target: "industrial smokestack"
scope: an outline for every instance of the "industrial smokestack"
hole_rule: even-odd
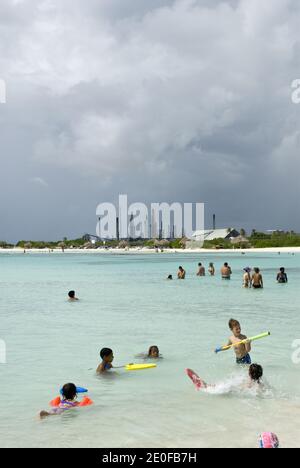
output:
[[[116,233],[117,239],[119,242],[120,238],[119,223],[119,217],[117,217],[116,220]]]

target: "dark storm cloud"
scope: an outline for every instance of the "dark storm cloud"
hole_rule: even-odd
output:
[[[114,201],[120,192],[128,193],[132,201],[206,201],[208,213],[217,212],[220,224],[251,228],[300,228],[297,217],[299,192],[297,177],[299,170],[300,106],[291,103],[291,81],[300,76],[298,30],[300,12],[297,0],[176,1],[110,0],[84,2],[77,0],[47,0],[5,1],[0,4],[0,77],[7,81],[8,103],[0,106],[1,140],[1,223],[0,238],[36,237],[48,238],[79,234],[94,229],[95,206],[102,201]]]

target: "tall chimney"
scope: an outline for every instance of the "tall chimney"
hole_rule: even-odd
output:
[[[119,223],[119,217],[117,217],[116,220],[116,233],[117,239],[119,242],[120,238]]]

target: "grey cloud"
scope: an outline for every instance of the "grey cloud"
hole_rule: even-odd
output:
[[[300,223],[294,220],[293,211],[297,210],[298,189],[295,175],[299,170],[299,123],[300,107],[291,103],[291,81],[300,76],[298,28],[300,12],[297,0],[270,0],[262,3],[257,0],[213,1],[102,1],[30,1],[13,6],[6,0],[0,7],[2,40],[0,66],[8,85],[8,103],[0,108],[3,157],[9,154],[10,161],[4,161],[2,166],[17,182],[16,195],[22,192],[29,205],[34,201],[35,211],[26,212],[26,219],[38,219],[37,213],[46,210],[50,226],[45,235],[45,224],[35,223],[35,232],[22,228],[28,237],[55,237],[94,229],[93,212],[98,202],[114,200],[119,192],[127,192],[134,201],[206,201],[208,215],[216,211],[221,224],[260,228],[277,227],[300,229]],[[35,189],[26,187],[24,180],[34,179],[37,173],[56,192],[37,201]],[[8,238],[15,235],[16,223],[11,218],[5,233]],[[1,192],[9,193],[12,189],[3,181]],[[284,187],[285,197],[278,196],[278,187]],[[287,198],[290,208],[283,213]]]

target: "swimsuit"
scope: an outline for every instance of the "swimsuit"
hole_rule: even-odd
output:
[[[247,355],[242,358],[238,358],[236,359],[236,363],[240,365],[251,365],[252,362],[251,359],[249,352]]]
[[[288,282],[288,279],[286,274],[279,274],[278,277],[278,281],[280,284],[284,284]]]
[[[62,400],[58,407],[54,408],[51,410],[51,414],[61,414],[65,411],[69,410],[78,406],[79,404],[79,402],[75,401]]]

